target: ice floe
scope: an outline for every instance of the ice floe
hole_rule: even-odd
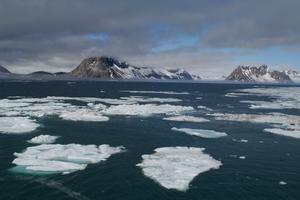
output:
[[[248,140],[244,139],[232,139],[232,141],[237,142],[244,143],[248,143]]]
[[[100,113],[99,112],[88,109],[76,109],[78,110],[70,111],[65,111],[60,114],[59,117],[65,120],[78,121],[108,121],[109,119],[108,117],[104,116]]]
[[[228,93],[227,96],[230,95],[234,94],[234,96],[242,96],[247,95],[260,96],[272,98],[271,99],[270,101],[240,101],[243,103],[251,103],[250,108],[255,109],[299,109],[300,107],[300,87],[269,87],[267,88],[257,88],[241,89],[234,93]]]
[[[38,174],[41,173],[60,173],[65,174],[73,172],[79,170],[85,169],[88,164],[96,163],[104,161],[114,154],[122,152],[126,149],[122,146],[112,147],[106,144],[100,145],[101,146],[93,145],[67,144],[68,145],[54,144],[43,144],[38,146],[28,147],[23,153],[13,153],[17,158],[13,159],[13,164],[18,166],[12,169],[17,172]]]
[[[160,94],[175,95],[187,95],[191,93],[186,92],[182,92],[166,91],[140,91],[124,90],[120,91],[123,92],[131,93],[146,94]]]
[[[44,135],[40,135],[38,136],[37,136],[27,141],[30,143],[37,144],[48,144],[53,143],[57,140],[58,136]]]
[[[261,114],[244,114],[215,113],[210,116],[214,116],[216,120],[241,121],[240,122],[262,123],[266,123],[268,124],[272,127],[270,128],[263,129],[267,132],[296,138],[300,138],[300,116],[283,114],[281,113],[268,113],[263,115]]]
[[[222,137],[227,136],[227,134],[223,132],[219,132],[212,130],[197,129],[185,128],[178,128],[174,127],[170,129],[176,131],[186,133],[186,134],[200,137],[205,138],[218,138]]]
[[[181,191],[186,191],[189,187],[189,183],[199,174],[208,171],[212,169],[218,169],[222,164],[221,162],[215,159],[209,155],[204,153],[204,148],[182,147],[164,147],[155,149],[155,153],[151,155],[142,155],[143,161],[136,165],[142,168],[144,175],[152,179],[158,183],[162,186],[168,189],[175,189]]]
[[[263,130],[266,132],[267,132],[280,135],[292,137],[296,138],[300,138],[300,130],[288,130],[277,128],[267,128]]]
[[[179,116],[174,116],[162,118],[165,120],[172,121],[187,122],[206,122],[210,121],[202,117],[189,116],[185,115],[177,115]]]
[[[24,133],[31,132],[37,129],[39,126],[36,122],[36,121],[31,119],[27,117],[0,117],[0,133],[13,134],[20,134]]]
[[[106,115],[119,115],[144,116],[148,116],[158,114],[174,115],[179,114],[184,112],[193,111],[193,107],[188,106],[184,106],[165,104],[160,104],[162,105],[154,104],[143,104],[145,105],[137,104],[134,104],[130,105],[117,105],[111,106],[101,112]]]

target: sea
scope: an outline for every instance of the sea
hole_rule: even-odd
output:
[[[145,200],[300,200],[300,85],[231,84],[227,83],[183,82],[101,81],[1,81],[0,86],[0,200]],[[30,142],[31,139],[41,135],[56,136],[56,141],[44,141]]]

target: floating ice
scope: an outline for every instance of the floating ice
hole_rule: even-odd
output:
[[[297,138],[300,138],[300,130],[288,130],[277,128],[268,128],[264,129],[264,131],[275,134],[286,136]]]
[[[13,160],[13,164],[16,164],[15,171],[26,173],[61,173],[65,174],[73,172],[79,170],[85,169],[88,164],[97,163],[101,161],[104,161],[114,154],[119,153],[126,149],[122,146],[116,147],[112,147],[106,144],[100,145],[101,146],[91,145],[69,144],[68,145],[54,144],[44,144],[37,146],[29,147],[22,153],[13,153],[17,158]]]
[[[242,160],[246,159],[246,156],[239,156],[239,159],[244,159]]]
[[[244,139],[239,139],[241,140],[237,139],[232,139],[232,141],[237,142],[244,143],[248,143],[248,140]]]
[[[213,113],[215,114],[211,114],[211,116],[215,116],[215,119],[218,120],[239,121],[243,122],[243,121],[255,123],[269,123],[272,128],[263,129],[267,132],[288,136],[296,138],[300,138],[300,116],[283,114],[281,113],[269,113],[264,115],[252,114],[235,114]]]
[[[212,169],[217,169],[223,164],[219,161],[207,154],[203,153],[204,148],[182,147],[165,147],[155,149],[155,153],[151,155],[142,155],[143,160],[138,166],[142,168],[144,175],[152,179],[157,182],[162,186],[168,189],[175,189],[181,191],[185,191],[189,188],[189,183],[199,174],[208,171]]]
[[[205,106],[200,106],[202,105],[196,107],[201,110],[210,111],[210,112],[213,111],[212,109]]]
[[[68,111],[62,112],[59,117],[65,120],[78,121],[108,121],[109,119],[108,117],[104,116],[98,112],[92,110],[86,109],[80,109],[72,111]]]
[[[161,94],[176,95],[187,95],[190,93],[186,92],[182,92],[166,91],[133,91],[127,90],[123,90],[120,92],[134,93],[149,94]]]
[[[217,138],[227,136],[227,134],[223,132],[219,132],[212,130],[197,129],[185,128],[178,128],[174,127],[170,130],[172,130],[185,133],[189,135],[192,135],[204,138]]]
[[[132,115],[141,116],[149,116],[155,114],[164,114],[168,115],[177,114],[184,112],[192,111],[193,107],[188,106],[184,106],[165,104],[160,105],[154,104],[143,104],[145,105],[138,104],[135,104],[131,105],[119,105],[111,106],[102,112],[103,114],[108,115],[129,115],[134,116]]]
[[[299,109],[300,107],[300,87],[271,87],[266,88],[259,88],[241,89],[234,93],[235,96],[247,95],[260,96],[269,97],[273,99],[270,101],[240,101],[243,103],[251,103],[250,108],[255,109],[263,109],[261,108],[269,109]],[[233,93],[229,93],[226,95],[230,95]]]
[[[35,120],[30,119],[27,117],[0,117],[0,133],[15,134],[19,134],[24,133],[31,132],[38,128],[39,126],[35,121]]]
[[[177,115],[179,116],[175,116],[163,118],[165,120],[173,121],[188,122],[206,122],[210,121],[206,119],[201,117],[197,117],[184,115]]]
[[[283,181],[281,181],[280,180],[279,185],[287,185],[287,183]]]
[[[58,137],[59,136],[44,135],[40,135],[38,136],[37,136],[27,141],[30,143],[37,144],[47,144],[54,143]]]

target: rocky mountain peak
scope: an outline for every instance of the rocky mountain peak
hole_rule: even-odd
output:
[[[291,78],[284,72],[274,70],[270,70],[268,66],[266,65],[262,65],[258,67],[254,66],[250,67],[251,66],[239,66],[225,79],[228,80],[244,82],[292,82]]]
[[[11,72],[2,66],[0,66],[0,73],[8,73],[6,74],[10,73],[11,73]]]

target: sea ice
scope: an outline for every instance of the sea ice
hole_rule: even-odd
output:
[[[40,135],[38,136],[37,136],[27,141],[30,143],[37,144],[47,144],[54,143],[58,137],[59,136],[44,135]]]
[[[125,90],[120,91],[122,92],[133,93],[148,94],[161,94],[176,95],[186,95],[190,93],[186,92],[182,92],[166,91],[135,91]]]
[[[0,133],[15,134],[19,134],[24,133],[31,132],[38,128],[39,126],[36,122],[36,121],[31,119],[27,117],[0,117]]]
[[[198,137],[207,138],[217,138],[227,136],[227,134],[223,132],[219,132],[212,130],[197,129],[185,128],[178,128],[174,127],[170,130],[172,130],[185,133],[189,135],[198,136]]]
[[[137,104],[134,104],[130,105],[117,105],[111,106],[102,112],[103,114],[108,115],[129,115],[134,116],[132,115],[141,116],[149,116],[155,114],[167,114],[165,115],[179,114],[184,112],[193,111],[193,107],[188,106],[184,106],[165,104],[160,105],[154,104],[143,104],[145,105]]]
[[[108,117],[104,116],[98,112],[88,109],[76,109],[78,110],[70,111],[65,111],[60,114],[60,118],[65,119],[63,120],[80,121],[108,121],[109,119]]]
[[[243,121],[255,123],[269,123],[272,128],[263,129],[267,132],[288,136],[296,138],[300,138],[300,116],[283,114],[281,113],[269,113],[264,115],[260,114],[237,114],[213,113],[215,114],[211,114],[211,116],[215,116],[215,119],[218,120],[239,121],[243,122]]]
[[[288,130],[277,128],[268,128],[264,129],[264,131],[275,134],[286,136],[297,138],[300,138],[300,130]]]
[[[215,159],[209,155],[204,153],[204,148],[184,147],[164,147],[155,149],[155,153],[151,155],[142,155],[143,161],[136,165],[142,168],[144,175],[152,179],[158,183],[162,186],[168,189],[175,189],[180,191],[184,191],[188,190],[190,182],[199,174],[208,171],[212,169],[218,169],[222,164],[221,162]]]
[[[79,170],[85,169],[88,164],[96,163],[104,161],[114,154],[119,153],[125,150],[124,146],[112,147],[106,144],[100,145],[101,146],[93,145],[67,144],[68,145],[54,144],[43,144],[38,146],[28,147],[23,153],[13,153],[17,158],[14,159],[12,163],[17,165],[17,168],[20,173],[20,166],[24,173],[61,173],[65,174],[73,172]]]
[[[162,118],[165,120],[172,121],[187,122],[206,122],[210,121],[206,119],[205,118],[192,116],[182,115],[177,115],[179,116],[174,116]]]

